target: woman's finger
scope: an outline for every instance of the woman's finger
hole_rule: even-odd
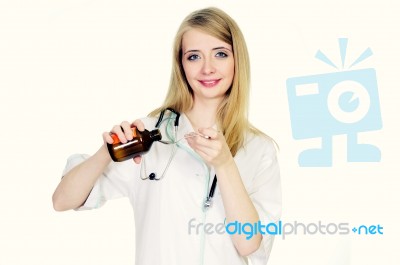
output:
[[[121,127],[124,134],[125,138],[129,141],[133,139],[133,132],[132,134],[131,124],[127,121],[123,121],[120,126]]]
[[[140,131],[144,131],[145,129],[144,123],[139,119],[135,120],[132,124],[133,125]]]
[[[202,136],[197,136],[195,137],[186,138],[188,143],[195,151],[201,151],[210,155],[214,155],[218,154],[219,150],[220,143],[217,142],[210,139],[205,138]]]
[[[103,136],[103,138],[104,142],[105,142],[109,144],[113,144],[114,141],[109,132],[104,132],[102,136]]]
[[[217,139],[219,135],[219,131],[216,130],[212,128],[199,128],[198,130],[201,135],[205,137],[208,137],[212,139]]]
[[[112,128],[111,133],[116,134],[120,142],[125,143],[127,142],[127,140],[125,136],[125,134],[121,126],[122,125],[116,125]]]
[[[134,163],[139,164],[141,163],[141,156],[135,156],[133,159]]]

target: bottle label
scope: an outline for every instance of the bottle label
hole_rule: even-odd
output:
[[[118,138],[117,134],[113,133],[111,133],[110,136],[112,137],[113,141],[113,145],[116,144],[122,143],[121,142],[119,138]],[[131,127],[131,129],[133,137],[134,139],[137,135],[137,130],[136,132],[137,128],[135,127]]]

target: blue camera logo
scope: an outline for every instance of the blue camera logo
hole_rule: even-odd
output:
[[[327,167],[332,166],[332,135],[347,134],[347,162],[379,162],[381,158],[380,149],[373,145],[357,143],[357,133],[382,129],[382,121],[381,117],[377,82],[375,69],[351,70],[307,76],[289,78],[286,83],[287,87],[289,106],[293,138],[298,139],[321,138],[321,148],[304,150],[299,156],[298,160],[301,167]],[[347,39],[339,39],[339,43],[343,69],[345,61],[347,44]],[[372,55],[372,51],[368,47],[349,68],[357,64]],[[316,58],[338,69],[340,69],[320,51],[317,51]]]

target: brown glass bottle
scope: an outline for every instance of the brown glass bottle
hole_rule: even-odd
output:
[[[154,141],[159,141],[162,137],[160,131],[157,129],[151,131],[145,130],[141,132],[135,127],[132,128],[133,139],[125,143],[120,142],[120,141],[116,134],[110,134],[114,141],[113,144],[107,144],[108,150],[113,161],[118,162],[124,161],[145,153],[149,150],[152,145]]]

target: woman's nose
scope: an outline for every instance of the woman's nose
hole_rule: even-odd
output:
[[[213,63],[211,58],[206,58],[205,60],[204,58],[202,70],[203,74],[209,75],[210,74],[214,73],[215,71],[215,67]]]

